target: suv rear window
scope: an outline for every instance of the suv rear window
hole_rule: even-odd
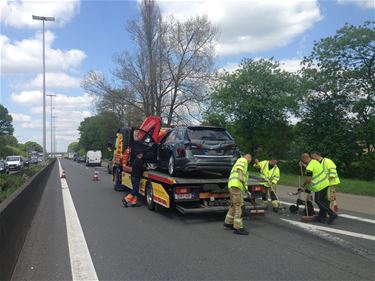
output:
[[[202,129],[198,128],[189,128],[188,131],[188,135],[190,139],[195,140],[211,140],[228,141],[232,140],[232,139],[229,134],[226,130],[214,129],[210,129],[206,128]]]

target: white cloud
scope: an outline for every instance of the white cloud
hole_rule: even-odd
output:
[[[56,94],[56,95],[53,99],[53,107],[58,108],[64,109],[81,108],[88,108],[92,106],[94,101],[94,98],[85,92],[82,96],[69,96],[60,94]],[[32,112],[36,113],[40,113],[40,106],[42,103],[42,96],[43,98],[42,92],[38,91],[23,91],[18,94],[13,93],[11,96],[11,100],[16,103],[20,105],[27,106],[31,108]]]
[[[292,39],[301,34],[322,18],[317,0],[302,1],[298,0],[280,1],[263,0],[245,1],[206,0],[204,1],[163,1],[159,2],[163,15],[168,15],[172,14],[178,18],[183,20],[193,16],[206,14],[214,25],[218,26],[221,31],[221,36],[217,48],[218,55],[228,55],[269,50],[273,48],[287,45]]]
[[[46,22],[46,26],[63,26],[68,22],[79,12],[80,4],[80,0],[36,0],[1,0],[0,9],[1,7],[1,22],[6,25],[18,28],[41,28],[41,21],[33,20],[31,15],[46,16],[51,16],[55,17],[55,22]]]
[[[31,120],[31,116],[20,113],[11,113],[11,115],[14,123],[15,122],[30,122]]]
[[[281,69],[285,70],[289,72],[298,72],[301,68],[301,64],[300,66],[301,60],[299,59],[286,59],[282,60],[279,60]]]
[[[220,73],[225,72],[225,71],[230,73],[233,72],[239,68],[239,63],[233,62],[227,62],[227,63],[217,71]]]
[[[80,86],[80,79],[69,75],[65,73],[61,72],[57,72],[55,73],[46,73],[46,84],[49,89],[64,88],[79,88]],[[41,88],[42,86],[43,77],[42,74],[38,74],[35,78],[28,82],[24,83],[21,87],[24,89]]]
[[[1,69],[2,74],[11,74],[40,73],[42,69],[42,38],[41,33],[38,32],[34,37],[18,41],[11,41],[6,35],[0,35]],[[64,51],[60,49],[53,49],[52,45],[55,39],[55,35],[50,31],[46,31],[46,71],[51,72],[59,72],[79,67],[84,59],[86,58],[86,54],[82,50],[74,49]]]
[[[350,4],[356,5],[357,6],[361,8],[375,8],[375,1],[373,0],[337,0],[337,3],[341,5]]]

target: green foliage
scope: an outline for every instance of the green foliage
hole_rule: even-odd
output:
[[[98,115],[91,117],[85,118],[81,123],[79,128],[80,136],[79,142],[80,152],[91,150],[101,150],[104,156],[107,156],[106,145],[109,138],[115,136],[117,130],[120,126],[120,123],[115,114],[111,112],[103,112]]]
[[[30,141],[26,142],[26,143],[22,145],[24,151],[27,151],[29,154],[31,151],[42,152],[43,152],[43,147],[39,144],[33,141]]]
[[[13,130],[12,119],[13,121],[12,117],[8,112],[7,108],[0,104],[0,136],[11,135],[13,134],[14,128]]]
[[[374,157],[375,135],[375,35],[374,22],[367,22],[362,26],[345,25],[333,36],[325,38],[316,43],[310,56],[304,59],[304,68],[302,74],[304,85],[306,92],[305,99],[300,111],[302,121],[298,124],[296,132],[299,143],[304,145],[306,149],[317,149],[335,161],[341,173],[347,176],[359,176],[369,179],[373,179],[375,174],[375,166],[371,164]],[[354,163],[360,163],[358,168]]]
[[[44,164],[39,164],[35,165],[30,165],[30,166],[15,174],[0,174],[0,203],[8,197],[16,190],[20,187],[28,180],[34,175],[41,170],[44,166]]]
[[[73,152],[78,152],[79,150],[79,143],[77,142],[73,142],[69,144],[68,147],[68,152],[75,153]]]
[[[281,70],[280,65],[276,62],[272,60],[257,60],[245,59],[234,73],[226,73],[220,76],[218,83],[212,94],[212,100],[211,109],[207,112],[206,123],[212,125],[226,126],[234,137],[242,150],[254,153],[259,157],[265,155],[274,154],[278,157],[285,157],[293,138],[292,129],[288,122],[288,113],[296,111],[299,97],[299,82],[296,76],[288,72]]]

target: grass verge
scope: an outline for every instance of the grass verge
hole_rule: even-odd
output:
[[[29,167],[25,168],[17,173],[13,174],[0,174],[0,203],[10,196],[11,194],[21,186],[29,179],[34,175],[45,167],[45,165],[43,164],[39,164],[35,165],[30,165]]]
[[[337,189],[337,192],[347,193],[352,194],[370,196],[375,197],[375,181],[367,181],[363,180],[351,179],[340,178],[341,183]],[[278,184],[283,185],[294,186],[298,187],[299,183],[298,175],[289,174],[281,173],[281,178]],[[303,179],[300,180],[303,181]]]

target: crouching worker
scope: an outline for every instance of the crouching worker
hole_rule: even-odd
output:
[[[264,180],[259,183],[266,187],[262,197],[265,206],[268,206],[268,194],[270,194],[273,211],[278,212],[280,205],[280,203],[275,193],[275,190],[271,187],[274,185],[280,180],[280,171],[277,165],[278,160],[273,157],[269,160],[259,161],[256,158],[255,162],[254,167],[260,169],[260,177]]]
[[[306,164],[306,176],[303,188],[307,189],[311,191],[315,192],[315,201],[319,208],[319,214],[316,218],[316,222],[317,221],[324,223],[332,224],[338,216],[331,209],[329,205],[329,201],[327,197],[327,191],[329,186],[329,182],[327,174],[325,173],[321,164],[316,160],[312,159],[308,153],[304,153],[301,157],[302,164]],[[327,213],[329,217],[327,221]]]
[[[248,168],[252,158],[251,154],[247,154],[242,157],[238,159],[232,168],[228,183],[228,186],[230,194],[230,207],[227,213],[224,224],[225,228],[233,228],[235,234],[244,235],[248,235],[248,233],[243,226],[243,217],[242,206],[244,205],[243,200],[243,192],[247,192],[248,172]]]
[[[132,167],[131,176],[132,190],[129,194],[124,197],[122,201],[125,207],[127,207],[129,203],[132,206],[138,206],[137,203],[137,199],[139,188],[139,187],[144,170],[143,153],[141,152],[136,152],[136,157],[134,161],[132,162],[131,167]]]

